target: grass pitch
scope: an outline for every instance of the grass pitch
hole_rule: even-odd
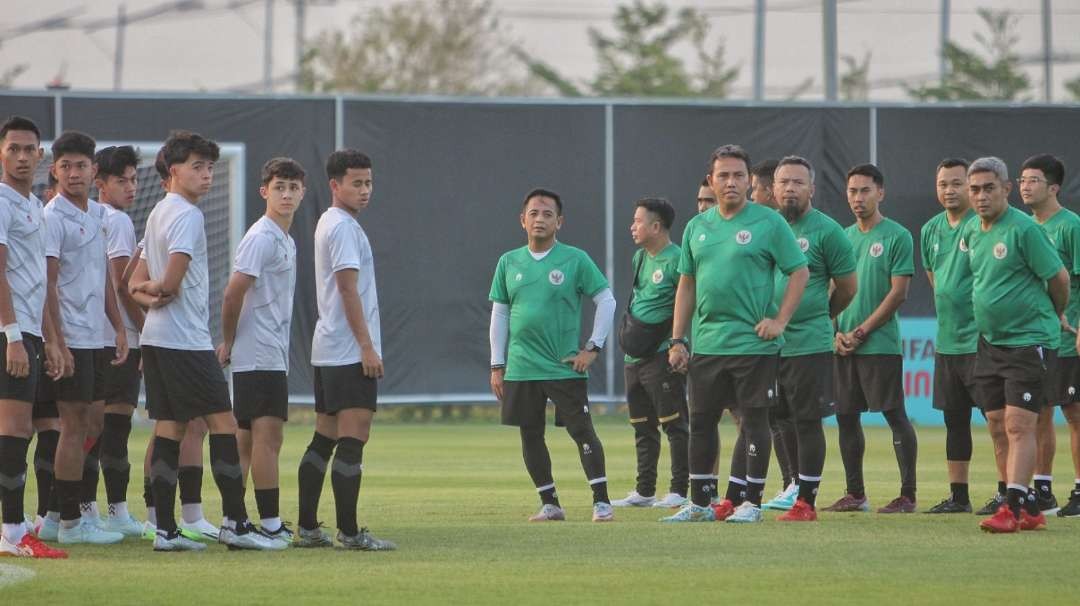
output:
[[[549,427],[548,436],[561,500],[570,519],[565,523],[529,524],[525,520],[539,505],[522,463],[516,430],[489,424],[386,424],[376,426],[365,454],[360,523],[399,544],[396,553],[367,553],[296,549],[281,553],[229,552],[216,544],[202,554],[157,554],[146,541],[132,539],[112,547],[72,547],[67,561],[2,560],[0,568],[0,596],[9,604],[287,604],[609,604],[738,603],[921,604],[1013,603],[1074,604],[1079,591],[1080,519],[1050,519],[1048,531],[1007,536],[983,535],[974,515],[821,514],[818,524],[778,524],[770,512],[761,525],[698,524],[662,525],[655,520],[667,512],[653,509],[618,510],[614,524],[592,524],[590,497],[572,443],[563,430]],[[635,466],[632,429],[615,417],[599,421],[598,431],[605,445],[612,498],[632,489]],[[867,428],[866,478],[872,504],[878,507],[897,495],[898,477],[888,429]],[[926,509],[947,495],[943,428],[920,428],[919,508]],[[282,514],[292,522],[297,516],[296,467],[313,427],[299,420],[289,423],[282,460]],[[972,469],[972,497],[978,507],[996,486],[986,430],[976,427],[976,449]],[[827,505],[843,491],[843,475],[834,428],[826,428],[829,450],[820,502]],[[1056,494],[1066,498],[1073,478],[1066,430],[1059,430]],[[203,491],[205,510],[215,522],[221,505],[208,470]],[[131,487],[131,511],[141,517],[141,470],[135,469]],[[333,526],[333,498],[327,478],[319,517]],[[132,433],[131,459],[139,462],[149,433],[144,429]],[[725,470],[733,439],[732,426],[723,426],[721,456]],[[27,505],[37,502],[32,485],[27,488]],[[666,444],[659,477],[666,478]],[[777,489],[775,464],[768,495]]]

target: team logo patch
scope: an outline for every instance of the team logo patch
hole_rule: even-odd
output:
[[[1028,392],[1024,392],[1026,393],[1023,393],[1022,397],[1025,402],[1030,402],[1032,399],[1032,394]]]
[[[1067,392],[1069,396],[1074,396],[1076,393],[1076,388],[1073,386],[1069,386]]]
[[[564,273],[557,269],[553,269],[549,274],[549,282],[552,284],[557,286],[562,284],[565,278]]]
[[[748,447],[748,455],[754,457],[758,456],[757,455],[757,449],[755,444],[750,444]]]
[[[704,234],[700,234],[698,238],[698,241],[701,242],[705,241],[706,237],[706,234],[702,233]]]
[[[1003,259],[1007,256],[1008,252],[1007,246],[1003,242],[999,242],[994,246],[993,250],[993,254],[996,259]]]
[[[587,455],[592,453],[590,452],[592,452],[590,444],[586,443],[582,445],[582,452]]]
[[[516,281],[520,281],[523,279],[523,275],[521,273],[517,273],[514,277],[515,282]]]
[[[883,254],[884,250],[884,245],[880,242],[876,242],[871,245],[869,252],[870,256],[875,258],[879,257]]]
[[[932,249],[936,254],[939,250],[939,243],[937,242],[935,242],[932,247]]]
[[[662,269],[658,269],[653,272],[651,278],[652,284],[659,284],[663,281],[664,275]]]
[[[959,242],[959,249],[960,251],[965,253],[969,252],[969,248],[964,238],[961,238]]]
[[[752,239],[752,235],[750,231],[746,230],[741,230],[736,234],[735,239],[738,244],[743,245],[750,243]]]
[[[797,240],[799,246],[802,252],[807,252],[809,248],[810,244],[808,239],[800,237]]]

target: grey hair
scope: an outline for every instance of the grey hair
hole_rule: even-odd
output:
[[[794,155],[784,156],[778,163],[777,168],[787,165],[797,165],[805,167],[808,170],[811,184],[815,183],[815,171],[811,163],[806,159],[800,156]]]
[[[1007,166],[1004,161],[997,157],[989,156],[991,157],[981,157],[972,162],[967,172],[968,176],[981,172],[988,172],[993,173],[1003,184],[1009,181]]]

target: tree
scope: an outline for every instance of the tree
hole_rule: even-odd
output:
[[[1075,101],[1080,102],[1080,77],[1078,77],[1065,83],[1065,88],[1072,94]]]
[[[986,55],[982,57],[975,51],[968,50],[948,42],[943,50],[948,67],[944,81],[938,84],[907,88],[908,93],[918,100],[927,101],[991,100],[1002,101],[1026,100],[1020,97],[1030,86],[1029,78],[1021,71],[1019,57],[1014,51],[1019,38],[1015,32],[1016,18],[1008,11],[997,12],[981,8],[977,11],[989,34],[976,33],[976,39]]]
[[[351,21],[351,37],[340,31],[322,31],[307,51],[302,67],[300,88],[304,91],[468,95],[527,94],[535,88],[526,71],[510,59],[511,46],[489,0],[407,0],[386,6],[378,6],[355,16]]]
[[[6,69],[0,70],[0,89],[8,89],[12,87],[15,79],[27,70],[29,66],[25,64],[18,64]]]
[[[841,76],[839,85],[841,99],[848,101],[866,101],[869,96],[869,66],[871,54],[868,50],[863,57],[861,62],[854,57],[847,55],[842,56],[841,60],[845,66],[845,71]]]

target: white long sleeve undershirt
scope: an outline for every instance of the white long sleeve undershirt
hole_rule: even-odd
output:
[[[506,354],[509,335],[510,305],[503,303],[493,302],[489,332],[489,337],[492,365],[502,365],[506,363]],[[614,315],[617,304],[610,288],[605,288],[593,297],[596,308],[594,316],[592,333],[588,340],[599,347],[603,347],[612,331]]]

